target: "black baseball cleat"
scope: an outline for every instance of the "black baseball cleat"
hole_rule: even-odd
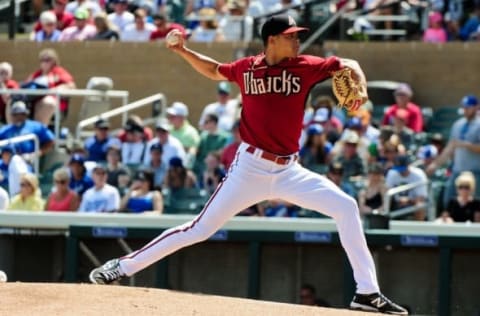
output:
[[[404,308],[396,304],[391,301],[381,293],[375,293],[371,294],[355,294],[354,298],[350,304],[350,308],[352,309],[365,311],[378,312],[386,314],[401,315],[408,315],[408,311]]]
[[[92,270],[89,275],[90,281],[95,284],[109,284],[119,280],[126,276],[122,271],[119,264],[119,259],[113,259],[108,261],[103,265],[97,268]]]

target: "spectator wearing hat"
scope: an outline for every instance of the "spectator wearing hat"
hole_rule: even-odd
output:
[[[300,158],[300,162],[305,168],[322,173],[322,174],[326,172],[326,168],[331,160],[331,150],[333,146],[327,139],[322,125],[318,124],[313,124],[308,127],[306,132],[307,136],[305,144],[300,150],[299,154]]]
[[[125,165],[137,165],[141,164],[144,158],[146,143],[143,138],[143,127],[135,124],[128,124],[123,128],[126,132],[126,141],[122,143],[121,151],[122,161]]]
[[[85,159],[82,155],[74,154],[70,159],[68,167],[71,174],[69,185],[70,189],[77,193],[78,197],[82,197],[85,192],[94,185],[93,181],[87,174],[87,170],[85,166]]]
[[[375,211],[383,212],[385,199],[387,188],[385,184],[384,171],[383,166],[379,163],[374,163],[368,166],[368,170],[367,179],[363,188],[359,191],[358,196],[359,209],[362,215],[370,214]]]
[[[407,83],[403,83],[398,86],[394,92],[394,95],[396,103],[387,108],[382,121],[382,125],[393,125],[393,121],[397,110],[400,109],[404,109],[408,112],[407,119],[407,126],[412,130],[417,133],[423,131],[423,118],[422,113],[419,106],[411,101],[413,94],[411,87]]]
[[[90,12],[85,8],[81,7],[76,9],[74,13],[74,17],[75,21],[74,25],[70,26],[63,30],[59,37],[59,41],[63,42],[68,41],[83,41],[89,39],[94,38],[97,32],[95,26],[89,23],[90,16]]]
[[[120,209],[120,195],[117,189],[107,183],[107,170],[105,165],[101,164],[97,164],[93,169],[92,173],[93,177],[94,186],[88,189],[84,194],[79,208],[79,212],[114,212]]]
[[[1,152],[0,171],[1,169],[1,184],[5,186],[8,185],[8,189],[9,193],[12,197],[17,194],[20,190],[20,179],[21,175],[30,172],[30,168],[27,164],[24,159],[15,153],[15,149],[13,145],[8,145],[0,148]]]
[[[417,158],[421,163],[420,167],[424,170],[433,162],[438,155],[438,150],[436,146],[432,144],[429,144],[419,147],[416,154]]]
[[[364,127],[360,118],[356,116],[352,117],[346,122],[345,127],[339,139],[335,143],[332,149],[332,155],[335,160],[340,156],[341,156],[345,149],[345,144],[347,139],[354,139],[358,138],[356,146],[356,151],[361,159],[366,164],[369,158],[369,151],[370,141],[364,134]],[[358,137],[352,136],[354,133]]]
[[[152,24],[147,22],[146,18],[147,14],[145,10],[139,7],[134,13],[134,23],[129,24],[125,26],[125,28],[121,31],[120,36],[120,41],[137,42],[146,42],[150,40],[150,36],[152,32],[156,30],[155,26]]]
[[[92,15],[100,12],[103,11],[97,1],[89,0],[76,0],[69,2],[66,6],[65,11],[66,11],[74,15],[77,11],[79,9],[84,9],[88,11],[92,14]]]
[[[170,160],[174,157],[180,157],[184,162],[186,159],[186,154],[183,146],[181,142],[176,138],[170,135],[171,126],[165,118],[162,118],[157,121],[155,126],[156,130],[156,137],[147,143],[146,150],[144,156],[144,165],[150,165],[150,149],[153,144],[158,143],[162,145],[162,160],[167,166]]]
[[[0,129],[0,140],[4,140],[23,135],[32,134],[36,135],[40,146],[38,155],[43,155],[53,148],[54,142],[54,135],[46,126],[39,122],[28,119],[29,111],[26,105],[23,101],[17,101],[12,104],[10,109],[11,123],[4,126]],[[20,155],[31,154],[35,153],[35,145],[34,140],[17,143],[15,146],[16,153]]]
[[[426,218],[426,204],[428,197],[428,180],[424,171],[410,164],[410,160],[409,156],[401,154],[395,158],[395,164],[387,173],[385,181],[386,185],[389,189],[411,184],[418,184],[418,185],[410,189],[402,191],[392,197],[392,210],[396,210],[412,206],[416,206],[418,209],[413,214],[413,220],[424,221]]]
[[[13,197],[9,206],[7,210],[28,211],[43,211],[45,202],[41,197],[41,192],[40,192],[38,179],[36,175],[29,173],[24,173],[20,178],[20,192]]]
[[[150,170],[139,170],[134,177],[129,192],[122,198],[121,205],[121,209],[133,213],[154,213],[161,214],[163,211],[163,199],[161,193],[155,189],[154,180],[154,173]]]
[[[40,51],[39,56],[39,69],[37,70],[27,78],[26,83],[21,87],[26,88],[34,87],[32,88],[54,89],[58,90],[69,89],[75,89],[76,85],[73,76],[64,68],[60,66],[60,59],[56,51],[50,48],[47,48]],[[64,116],[68,111],[69,99],[64,97],[57,100],[55,96],[51,95],[36,97],[32,100],[33,106],[32,105],[34,119],[46,125],[50,124],[52,118],[58,106],[59,106],[60,111]]]
[[[217,11],[213,8],[203,8],[198,11],[198,16],[200,20],[197,26],[191,27],[188,28],[193,30],[192,31],[188,41],[197,42],[202,42],[206,43],[217,42],[221,42],[224,40],[223,31],[218,25],[217,16]]]
[[[339,154],[334,158],[336,162],[340,163],[343,167],[343,175],[346,181],[353,180],[352,177],[360,177],[365,175],[367,173],[365,171],[366,161],[363,160],[358,152],[358,146],[360,139],[358,133],[349,130],[345,130],[341,140],[342,145],[342,149]]]
[[[154,24],[156,28],[150,35],[150,41],[164,40],[167,34],[171,31],[175,29],[180,31],[184,38],[186,38],[186,31],[183,25],[176,23],[170,22],[166,14],[154,14],[153,17]]]
[[[108,15],[108,20],[115,25],[120,32],[124,30],[126,26],[134,22],[134,15],[128,11],[128,0],[114,0],[110,2],[113,4],[113,12]]]
[[[101,12],[94,15],[94,24],[96,28],[96,35],[91,39],[96,40],[103,40],[114,41],[119,40],[120,36],[116,25],[115,25],[107,18],[107,14],[105,12]]]
[[[153,171],[154,179],[154,186],[159,189],[162,188],[167,172],[168,168],[168,164],[165,163],[162,159],[163,150],[163,146],[159,143],[154,143],[150,148],[150,161],[149,165],[145,165],[145,167]]]
[[[329,165],[327,174],[326,175],[329,180],[330,180],[343,191],[352,197],[356,198],[356,194],[357,194],[355,189],[351,183],[344,180],[344,170],[342,165],[338,162],[331,162]]]
[[[31,40],[38,42],[43,42],[45,41],[50,42],[54,42],[58,41],[61,33],[62,32],[56,28],[57,21],[56,14],[51,11],[45,11],[41,13],[39,20],[41,25],[41,30],[32,32],[31,36]]]
[[[451,160],[451,168],[452,174],[447,180],[443,201],[445,206],[455,193],[455,180],[462,171],[470,171],[474,174],[477,183],[480,183],[480,119],[477,114],[479,107],[478,99],[473,95],[467,95],[461,100],[461,104],[463,111],[463,117],[455,121],[451,129],[449,141],[443,150],[439,155],[429,166],[426,171],[430,175],[434,173],[439,167]],[[476,190],[476,196],[480,196],[480,190],[477,185]]]
[[[54,183],[55,187],[49,195],[45,207],[45,211],[56,211],[60,212],[71,211],[75,211],[78,209],[80,201],[78,194],[69,187],[70,178],[71,176],[69,170],[65,168],[56,169],[53,175]]]
[[[68,0],[54,0],[52,4],[53,4],[53,8],[49,12],[55,13],[56,19],[56,29],[61,31],[70,26],[74,23],[74,18],[72,13],[65,11]],[[43,29],[40,18],[36,23],[33,28],[34,32],[38,32]]]
[[[193,171],[194,171],[198,179],[202,179],[202,175],[205,170],[205,159],[209,153],[216,151],[221,151],[227,144],[229,139],[229,135],[223,131],[219,129],[218,124],[218,117],[214,114],[207,114],[204,121],[203,131],[200,138],[200,142],[193,167]]]
[[[225,41],[232,42],[240,42],[249,43],[252,39],[253,33],[253,17],[246,14],[247,4],[244,0],[231,0],[226,3],[227,10],[227,14],[223,15],[219,22],[219,27],[222,29]]]
[[[428,21],[429,25],[423,34],[423,42],[436,43],[444,43],[448,41],[448,36],[446,31],[443,26],[443,17],[441,13],[434,11],[429,12]]]
[[[115,187],[119,187],[119,178],[123,175],[129,175],[130,171],[128,167],[124,165],[121,161],[121,148],[115,145],[110,145],[107,150],[107,183]]]
[[[233,126],[232,129],[232,135],[233,139],[231,143],[226,146],[222,151],[221,156],[221,162],[223,165],[226,171],[228,171],[236,156],[237,152],[238,149],[241,143],[240,128],[240,121],[236,121]]]
[[[187,188],[197,188],[197,178],[193,172],[185,167],[181,158],[177,157],[173,157],[169,162],[169,167],[165,181],[165,186],[171,191],[176,191]]]
[[[237,118],[236,116],[238,104],[238,99],[231,99],[231,86],[229,82],[225,81],[221,81],[217,87],[217,101],[213,103],[207,105],[202,112],[199,122],[199,129],[204,131],[205,121],[208,114],[213,114],[217,116],[218,120],[218,127],[220,130],[230,132],[234,123]]]
[[[153,137],[153,132],[151,128],[147,126],[145,126],[143,120],[140,116],[136,115],[129,115],[126,122],[124,127],[127,126],[135,125],[141,127],[143,130],[143,137],[144,141],[150,141]],[[117,138],[122,142],[126,142],[126,132],[124,128],[122,128],[120,132],[117,134]]]
[[[95,135],[90,137],[86,139],[84,145],[86,150],[88,154],[87,156],[89,161],[95,161],[99,162],[106,161],[106,157],[108,148],[112,146],[116,146],[121,149],[121,141],[114,137],[109,134],[110,124],[107,120],[100,118],[94,124],[95,131]]]
[[[311,100],[309,103],[310,107],[307,107],[304,117],[304,125],[307,126],[311,124],[321,124],[323,127],[329,141],[333,144],[338,140],[343,130],[343,124],[346,119],[345,113],[341,110],[337,109],[335,102],[330,96],[320,95]]]
[[[0,62],[0,88],[7,89],[18,89],[19,85],[16,81],[12,79],[13,73],[13,68],[11,64],[7,62]],[[7,104],[9,104],[12,96],[5,94],[2,95],[0,95],[0,123],[3,124],[7,123],[7,119],[9,118],[7,114]]]
[[[198,132],[190,123],[187,118],[189,113],[188,108],[184,103],[178,102],[174,102],[166,111],[168,120],[171,126],[170,134],[179,140],[182,144],[189,158],[187,165],[191,165],[196,153],[200,142],[200,137]]]

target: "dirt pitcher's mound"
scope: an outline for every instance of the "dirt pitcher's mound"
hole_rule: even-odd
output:
[[[338,309],[330,309],[236,298],[209,295],[193,294],[157,289],[117,286],[107,286],[84,284],[28,283],[18,283],[0,283],[0,315],[33,315],[37,316],[68,315],[123,315],[134,316],[153,315],[184,316],[267,316],[340,315],[350,316],[371,314]]]

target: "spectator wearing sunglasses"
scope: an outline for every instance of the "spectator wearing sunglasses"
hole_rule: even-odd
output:
[[[46,211],[76,211],[79,206],[79,197],[76,192],[69,188],[70,176],[69,170],[65,168],[61,168],[56,170],[53,175],[54,181],[54,190],[49,196],[46,203],[45,208]]]

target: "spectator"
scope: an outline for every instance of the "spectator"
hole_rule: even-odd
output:
[[[92,38],[96,35],[97,31],[94,25],[89,23],[90,15],[89,11],[84,8],[77,8],[74,14],[75,21],[74,25],[70,26],[62,31],[58,40],[62,42],[69,41],[82,41],[87,40]]]
[[[383,212],[384,210],[384,200],[387,189],[386,184],[385,186],[384,171],[382,165],[378,163],[373,164],[369,165],[368,172],[367,180],[363,188],[359,191],[358,196],[359,208],[362,215],[370,214],[374,211]]]
[[[432,144],[427,144],[429,145],[424,145],[419,148],[417,152],[417,159],[419,159],[421,163],[421,166],[423,170],[427,169],[429,165],[433,162],[438,155],[438,151],[436,147]]]
[[[395,210],[412,206],[416,206],[417,208],[413,215],[413,220],[424,221],[426,217],[426,204],[428,197],[428,181],[426,175],[423,170],[422,170],[417,167],[410,165],[409,157],[406,155],[398,155],[396,158],[394,167],[389,170],[386,176],[386,185],[389,189],[405,185],[418,183],[419,185],[407,190],[405,190],[393,196],[392,205],[392,210]]]
[[[442,14],[438,12],[433,11],[429,13],[429,27],[424,31],[423,38],[423,42],[438,43],[443,43],[447,42],[447,35],[446,31],[443,27],[443,19]]]
[[[267,217],[298,217],[298,213],[299,207],[296,206],[288,202],[284,201],[280,199],[274,199],[263,202],[265,203],[260,203],[259,207],[260,209],[260,213]]]
[[[225,170],[221,164],[220,155],[218,152],[210,152],[205,159],[205,164],[206,168],[203,174],[202,181],[203,186],[209,194],[212,194],[225,176]]]
[[[204,121],[204,132],[202,133],[200,142],[194,164],[193,169],[197,177],[201,178],[203,173],[205,169],[205,159],[207,155],[211,152],[217,151],[221,151],[226,145],[228,141],[228,135],[222,131],[218,127],[218,117],[214,114],[207,114],[207,115]]]
[[[186,37],[186,31],[182,24],[174,23],[169,21],[167,15],[161,14],[157,14],[153,16],[154,25],[156,26],[156,30],[153,31],[150,35],[150,39],[151,41],[160,40],[164,40],[166,36],[170,31],[175,29],[180,31],[185,39]]]
[[[198,132],[190,123],[187,118],[189,113],[188,108],[184,103],[178,102],[174,102],[166,111],[169,122],[171,126],[170,134],[179,140],[182,144],[189,159],[187,159],[187,166],[191,166],[193,164],[193,160],[196,154],[200,141],[200,137]]]
[[[96,35],[91,39],[96,40],[107,40],[114,41],[119,40],[120,36],[116,26],[111,23],[107,16],[105,12],[99,12],[94,17],[94,23],[96,30]]]
[[[121,148],[115,145],[110,145],[107,150],[107,183],[117,188],[119,184],[119,178],[121,175],[130,174],[128,167],[124,166],[121,162]]]
[[[93,15],[98,13],[102,11],[102,10],[97,1],[93,0],[75,0],[71,2],[69,2],[66,6],[65,11],[75,15],[78,9],[83,9],[89,11]]]
[[[357,133],[350,131],[346,131],[344,137],[342,137],[342,141],[343,147],[339,155],[334,160],[339,163],[343,166],[343,175],[344,179],[348,181],[353,179],[351,178],[365,175],[365,169],[366,161],[363,161],[358,152],[357,149],[360,139]]]
[[[0,89],[18,89],[19,85],[16,81],[12,79],[13,73],[13,68],[11,64],[7,62],[0,62]],[[7,123],[7,104],[9,104],[11,99],[10,95],[5,94],[0,96],[0,123],[3,124]]]
[[[154,186],[158,189],[162,188],[167,173],[168,165],[162,160],[163,146],[159,143],[154,143],[150,148],[150,163],[146,167],[152,170],[154,174]]]
[[[127,165],[137,165],[141,164],[144,159],[144,155],[146,146],[146,143],[143,139],[143,127],[141,126],[128,124],[123,128],[126,132],[126,141],[122,143],[122,162]]]
[[[217,116],[218,120],[218,128],[223,131],[231,131],[233,124],[236,120],[236,113],[238,105],[238,100],[230,98],[231,92],[231,87],[230,83],[226,81],[223,81],[218,84],[217,91],[217,101],[213,103],[207,105],[202,112],[199,122],[199,126],[200,130],[203,130],[205,123],[206,118],[208,114],[213,114]]]
[[[354,187],[348,182],[344,181],[344,178],[343,167],[340,163],[336,162],[332,162],[329,166],[327,174],[327,178],[329,179],[346,193],[352,197],[356,198],[356,192]]]
[[[134,16],[134,23],[129,24],[125,26],[125,28],[121,31],[120,36],[121,41],[141,42],[145,42],[149,41],[151,33],[156,29],[154,25],[146,21],[147,14],[145,10],[140,8],[135,11]]]
[[[444,222],[480,222],[480,200],[474,196],[476,182],[475,177],[471,172],[464,171],[455,179],[456,196],[449,201],[446,208],[441,217]]]
[[[106,183],[107,177],[106,167],[98,163],[93,170],[93,178],[94,186],[87,190],[83,196],[79,209],[79,212],[114,212],[118,210],[120,206],[120,196],[118,190],[114,187]]]
[[[128,0],[112,0],[114,12],[110,13],[108,16],[109,21],[113,23],[117,28],[120,32],[124,31],[126,26],[134,22],[134,15],[128,11]]]
[[[408,84],[402,83],[397,88],[394,93],[396,103],[389,107],[386,111],[382,121],[382,125],[393,125],[393,120],[398,109],[405,109],[408,113],[407,122],[407,126],[415,132],[417,133],[423,131],[423,118],[422,113],[419,106],[410,101],[413,95],[412,90]]]
[[[360,136],[368,141],[368,143],[377,143],[381,132],[373,124],[372,119],[373,103],[369,100],[360,107],[357,111],[349,113],[352,117],[356,117],[360,120],[361,124],[361,128],[359,131],[359,136]]]
[[[356,151],[362,160],[365,162],[369,159],[369,152],[370,140],[365,136],[363,123],[359,117],[352,117],[346,122],[345,127],[339,139],[335,143],[332,149],[332,156],[336,157],[340,156],[344,149],[346,139],[354,137],[351,134],[356,134],[358,137],[358,142],[356,147]]]
[[[223,165],[226,171],[229,171],[231,165],[234,161],[237,153],[237,151],[241,142],[241,138],[239,130],[240,126],[240,121],[236,121],[232,127],[232,131],[233,141],[222,150],[221,158],[221,162]]]
[[[24,160],[20,156],[15,154],[15,150],[12,145],[8,145],[1,148],[1,154],[0,169],[2,172],[2,177],[3,179],[2,184],[8,184],[8,189],[10,196],[14,197],[13,196],[20,192],[20,179],[23,174],[28,173],[30,168]]]
[[[199,25],[195,27],[191,33],[189,40],[193,42],[205,42],[209,43],[214,42],[219,42],[224,40],[223,31],[218,25],[217,18],[217,13],[215,9],[211,8],[203,8],[198,13],[200,20]]]
[[[53,8],[50,12],[54,13],[56,17],[56,28],[60,31],[61,31],[70,26],[74,23],[74,19],[73,14],[66,11],[65,10],[68,0],[54,0],[53,3]],[[35,24],[34,28],[34,32],[39,32],[42,28],[41,22],[40,20]]]
[[[322,125],[318,124],[313,124],[307,127],[307,138],[305,144],[301,149],[299,153],[300,158],[300,162],[305,168],[316,171],[320,173],[325,173],[327,167],[331,160],[331,154],[332,144],[327,141]]]
[[[43,211],[44,207],[44,201],[41,197],[41,193],[39,189],[37,177],[33,174],[28,173],[21,175],[20,182],[20,192],[12,198],[11,202],[8,208],[9,210],[32,211]]]
[[[173,157],[169,163],[169,167],[165,181],[165,185],[170,191],[174,191],[179,190],[186,188],[197,188],[197,179],[193,172],[185,168],[182,161],[179,157]]]
[[[85,165],[85,161],[84,157],[78,154],[74,154],[71,158],[69,164],[69,168],[71,175],[69,184],[69,188],[78,194],[78,196],[82,197],[84,193],[94,185],[92,179],[87,175],[87,171]]]
[[[153,132],[151,128],[147,126],[145,126],[143,120],[140,116],[136,115],[129,115],[126,122],[125,121],[125,126],[135,125],[140,127],[143,128],[143,140],[147,142],[153,139]],[[125,129],[121,128],[123,129],[117,134],[118,139],[122,142],[126,142],[126,133]]]
[[[40,65],[39,69],[29,76],[26,84],[21,86],[29,86],[52,89],[58,90],[69,89],[75,89],[76,87],[73,77],[66,69],[60,66],[60,60],[56,51],[52,49],[48,48],[40,51],[39,56]],[[68,111],[68,98],[64,97],[60,98],[59,105],[58,106],[56,97],[51,95],[49,95],[33,100],[33,109],[34,119],[46,125],[48,125],[57,107],[59,106],[61,113],[65,115]]]
[[[408,115],[408,111],[402,108],[398,108],[394,115],[393,122],[393,132],[399,137],[400,141],[405,147],[407,150],[411,150],[414,143],[414,131],[407,127]]]
[[[227,2],[228,13],[222,17],[219,23],[219,26],[222,30],[224,37],[224,41],[237,42],[243,42],[248,43],[252,40],[253,32],[253,18],[246,14],[246,2],[243,0],[231,0]]]
[[[55,186],[53,192],[49,194],[45,207],[45,211],[75,211],[78,209],[80,200],[78,195],[74,191],[69,188],[70,176],[68,169],[60,168],[55,171],[53,175]]]
[[[4,140],[23,135],[32,134],[36,135],[38,139],[40,147],[39,153],[35,153],[35,145],[34,141],[27,141],[16,144],[15,147],[17,154],[21,155],[30,154],[36,154],[43,155],[53,148],[54,144],[54,135],[47,127],[39,122],[27,119],[29,112],[24,101],[17,101],[11,105],[10,113],[12,124],[8,124],[0,128],[0,140]]]
[[[163,198],[159,191],[155,190],[154,185],[154,175],[152,171],[148,170],[142,170],[137,172],[133,180],[133,182],[129,191],[123,198],[121,202],[121,209],[133,213],[155,212],[160,215],[163,211]]]
[[[42,42],[47,41],[54,42],[58,41],[61,33],[61,31],[57,29],[57,19],[55,13],[51,11],[45,11],[40,15],[39,22],[40,20],[41,29],[31,34],[31,40],[38,42]]]
[[[162,118],[157,121],[156,126],[156,135],[157,137],[153,139],[147,144],[146,153],[144,156],[144,165],[150,165],[150,155],[148,154],[152,145],[159,142],[162,146],[163,155],[162,153],[162,160],[167,166],[173,157],[178,157],[184,161],[186,160],[186,155],[185,151],[181,142],[170,134],[171,125],[164,119]]]
[[[334,115],[334,109],[333,111],[334,101],[330,97],[318,96],[312,103],[312,109],[311,116],[308,111],[304,118],[304,122],[306,126],[313,124],[320,124],[323,128],[329,142],[333,144],[338,140],[343,130],[343,124],[338,117]]]
[[[100,118],[94,124],[95,131],[95,135],[90,137],[85,140],[85,148],[88,153],[88,160],[93,161],[101,162],[106,160],[107,151],[109,147],[114,146],[121,148],[121,143],[118,139],[113,137],[109,134],[110,124],[107,120]]]
[[[0,188],[0,211],[4,211],[8,209],[10,203],[10,199],[9,195],[5,189],[1,187]]]
[[[463,117],[455,121],[451,129],[449,142],[439,155],[429,166],[426,171],[429,175],[433,174],[436,170],[450,159],[452,160],[452,173],[446,184],[443,201],[446,206],[448,201],[454,197],[454,186],[455,180],[462,171],[471,171],[474,175],[477,183],[480,183],[480,118],[476,115],[479,108],[479,103],[476,97],[472,95],[468,95],[463,98],[461,102],[463,110]],[[480,191],[477,185],[475,196],[480,196]]]
[[[478,29],[480,25],[480,4],[477,4],[474,9],[473,13],[472,14],[461,28],[459,34],[460,38],[465,41],[469,40],[471,39],[471,35],[475,33]]]
[[[330,304],[329,304],[324,300],[316,297],[316,290],[314,286],[309,284],[303,284],[300,290],[300,298],[299,303],[302,305],[317,306],[326,307],[330,307]]]

